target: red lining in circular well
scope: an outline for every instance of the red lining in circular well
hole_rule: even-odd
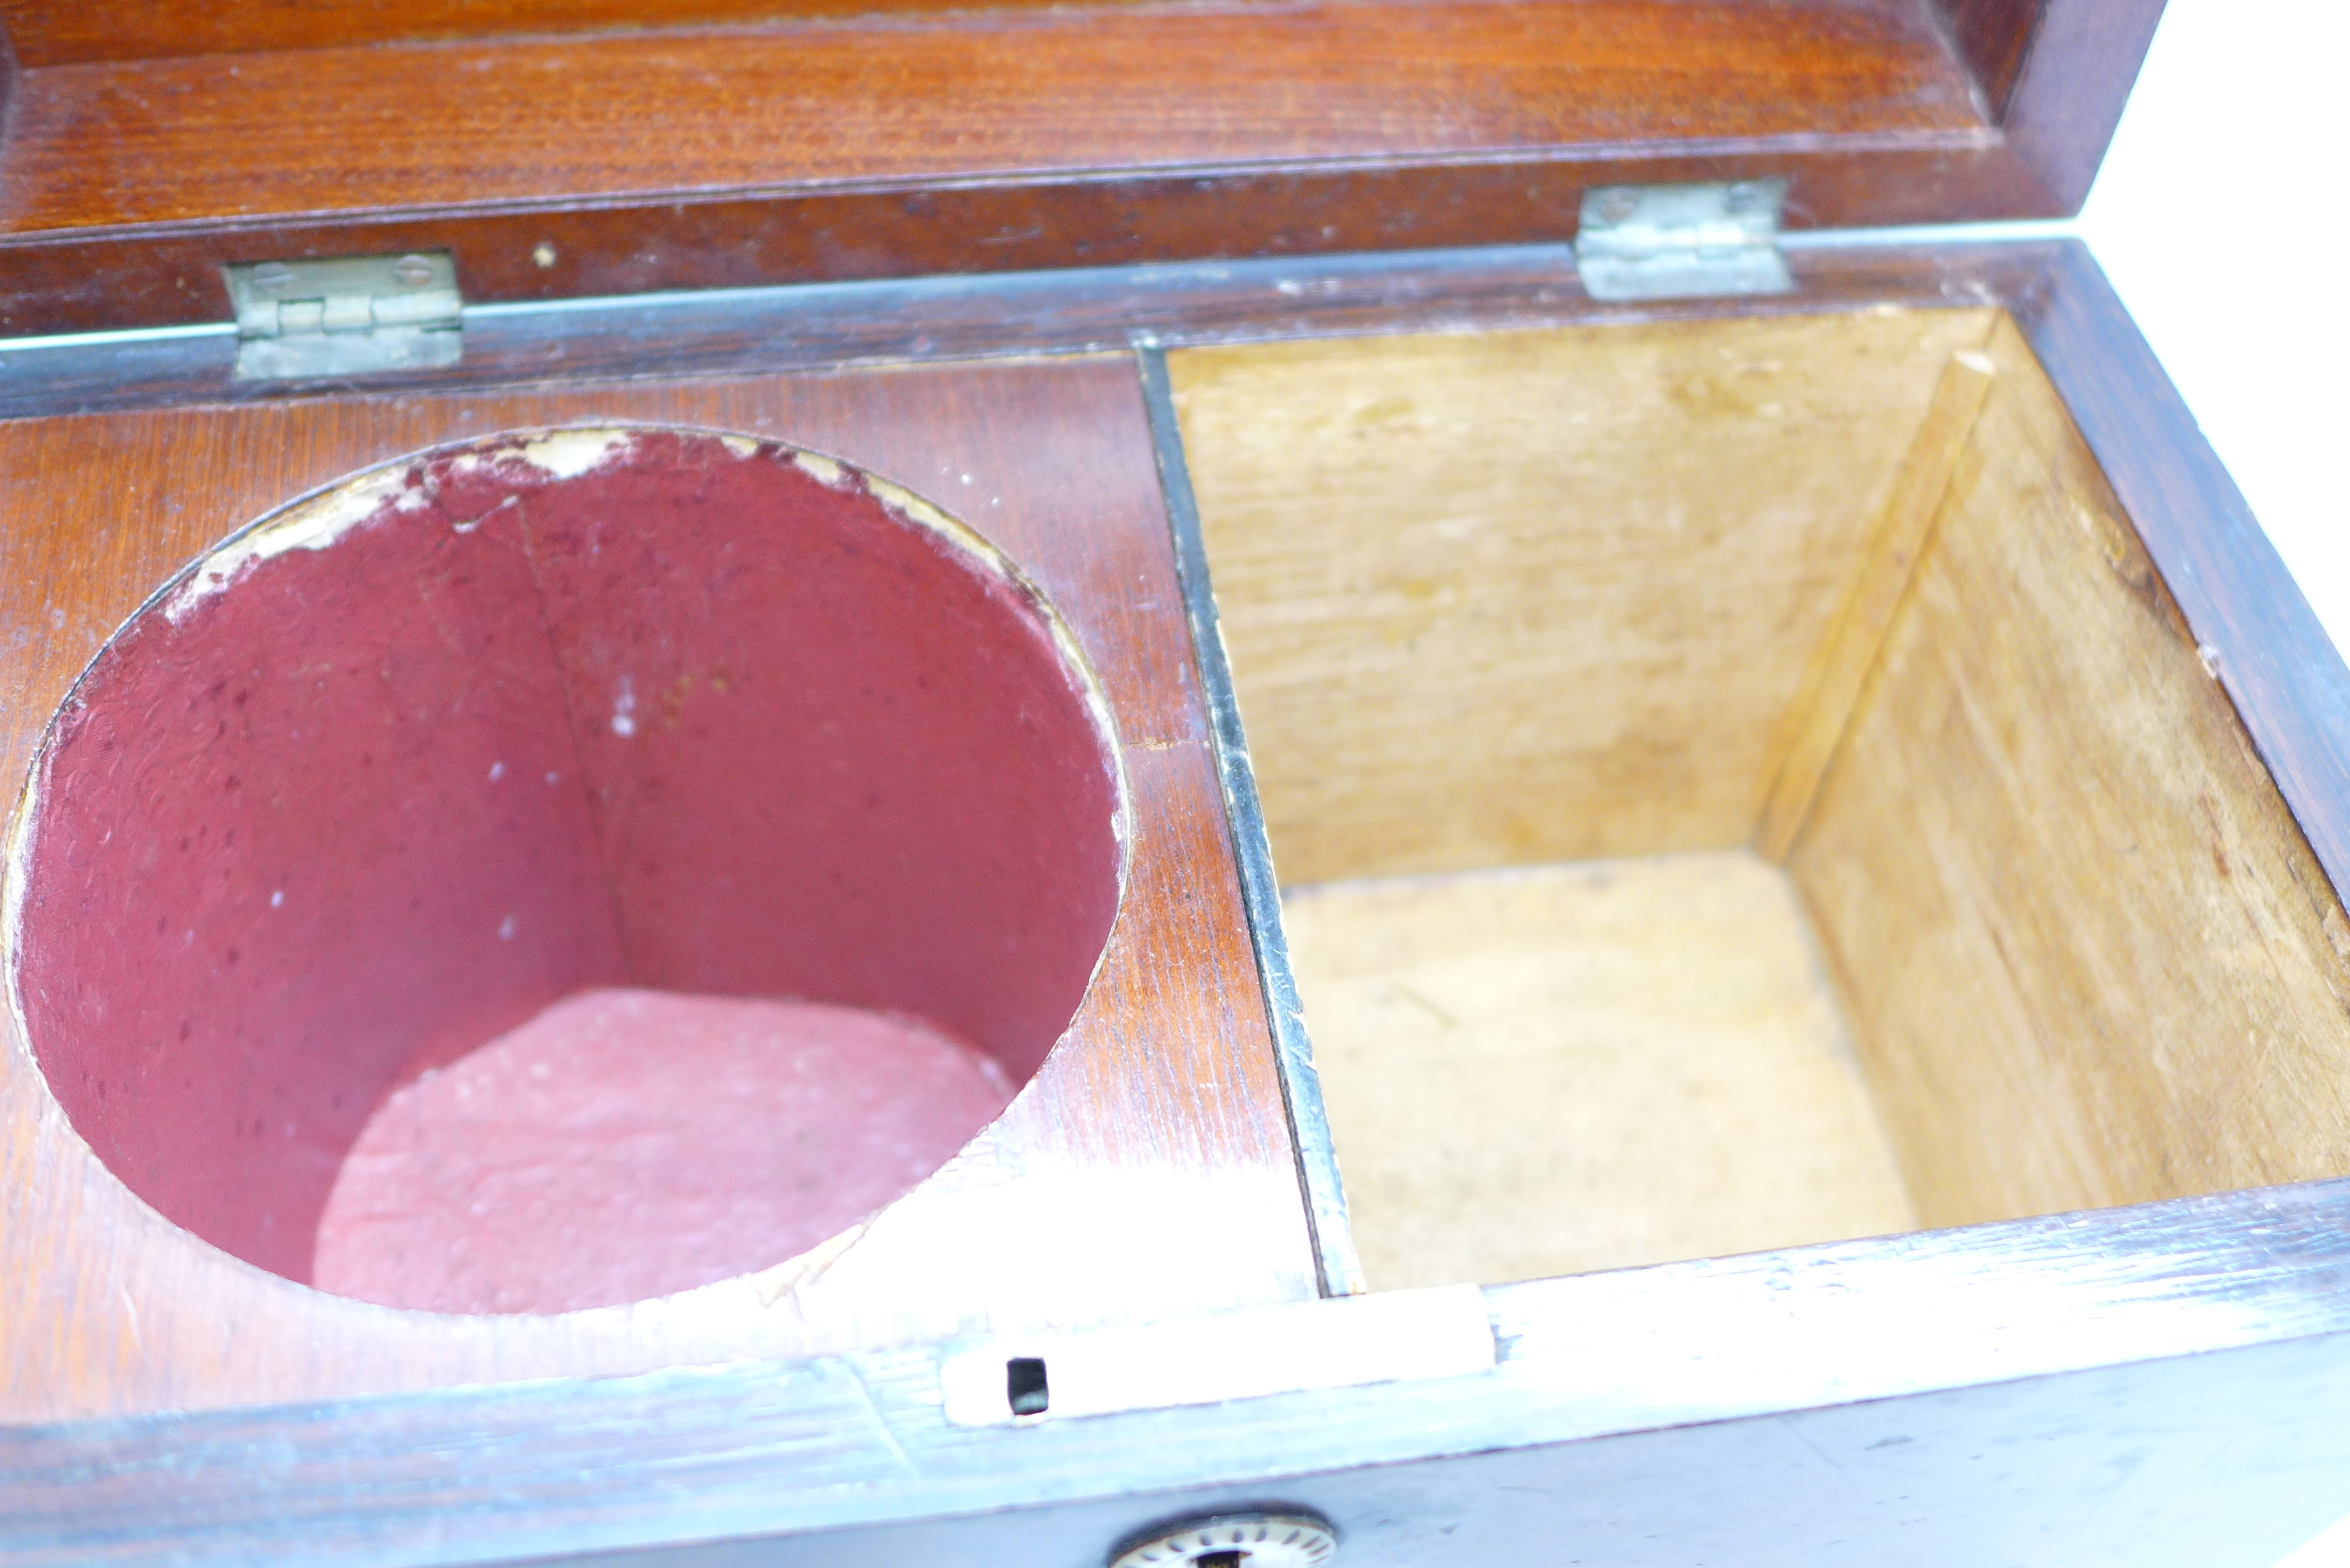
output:
[[[712,1246],[671,1246],[678,1213],[635,1177],[609,1190],[578,1180],[532,1225],[452,1226],[449,1244],[492,1259],[464,1288],[394,1302],[452,1310],[557,1310],[639,1298],[779,1262],[806,1245],[809,1226],[752,1221],[775,1194],[723,1150],[785,1127],[793,1062],[822,1060],[845,1104],[929,1097],[936,1114],[916,1142],[932,1166],[1001,1108],[945,1066],[955,1052],[987,1060],[1003,1089],[1025,1081],[1074,1016],[1118,900],[1118,768],[1097,709],[1031,589],[852,470],[765,442],[641,430],[479,441],[359,479],[219,552],[110,642],[60,715],[45,753],[22,857],[16,979],[36,1057],[77,1129],[122,1180],[171,1220],[247,1261],[307,1283],[344,1161],[382,1108],[413,1105],[427,1074],[499,1082],[486,1042],[554,1038],[545,1010],[588,991],[660,992],[619,1049],[608,1018],[556,1053],[577,1092],[542,1135],[579,1115],[608,1142],[632,1105],[643,1137],[709,1150],[665,1196],[702,1190]],[[837,1114],[832,1188],[862,1195],[910,1186],[903,1141],[878,1134],[870,1150]],[[785,1005],[752,1028],[740,999],[806,1003],[802,1046],[777,1045],[775,1105],[742,1086],[756,1048],[719,1038],[792,1032]],[[402,1295],[331,1236],[337,1284],[380,1301]],[[644,1087],[666,1073],[712,1075],[702,1100]],[[730,1163],[744,1184],[734,1213],[723,1199]],[[699,1102],[702,1137],[678,1139]]]

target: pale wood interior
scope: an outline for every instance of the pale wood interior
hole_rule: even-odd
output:
[[[1519,1279],[1912,1229],[1918,1224],[1789,878],[1744,849],[1325,884],[1294,892],[1284,909],[1367,1277],[1378,1288]]]
[[[1998,372],[1943,499],[1936,528],[1788,864],[1814,912],[1924,1220],[1937,1225],[2339,1175],[2350,1169],[2350,936],[2341,907],[2135,534],[2018,332],[2002,323],[1984,348]]]
[[[1228,640],[1280,872],[1292,882],[1742,845],[1752,837],[1810,663],[1855,577],[1950,354],[1983,340],[1988,313],[1957,311],[1308,342],[1186,352],[1170,357]]]
[[[2015,327],[1995,310],[1848,313],[1190,349],[1169,357],[1225,632],[1357,1233],[1373,1285],[1509,1279],[2169,1197],[2350,1172],[2350,924],[2096,466]]]

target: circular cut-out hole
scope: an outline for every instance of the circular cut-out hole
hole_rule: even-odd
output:
[[[530,431],[442,450],[351,479],[232,539],[149,605],[104,648],[55,722],[18,820],[8,872],[12,985],[37,1064],[77,1130],[122,1181],[176,1224],[261,1267],[339,1294],[438,1312],[555,1312],[658,1296],[774,1264],[822,1241],[911,1188],[992,1121],[1070,1023],[1105,944],[1119,896],[1121,786],[1106,713],[1052,610],[990,548],[919,500],[832,460],[749,439],[667,430]]]

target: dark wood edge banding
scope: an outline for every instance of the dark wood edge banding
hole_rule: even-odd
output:
[[[2073,242],[2054,245],[2031,285],[2009,306],[2120,500],[2321,864],[2337,890],[2350,889],[2350,671],[2168,377],[2085,245]]]
[[[956,1428],[941,1413],[935,1349],[441,1391],[428,1395],[0,1429],[0,1552],[15,1568],[226,1562],[441,1568],[521,1560],[649,1565],[1082,1563],[1157,1519],[1271,1500],[1316,1508],[1370,1561],[1419,1561],[1430,1539],[1451,1546],[1495,1513],[1548,1515],[1594,1558],[1654,1554],[1660,1532],[1689,1530],[1690,1496],[1751,1561],[1865,1568],[1899,1529],[2012,1542],[2042,1534],[2074,1562],[2102,1529],[2119,1533],[2096,1560],[2131,1560],[2159,1538],[2165,1561],[2261,1564],[2322,1525],[2349,1465],[2350,1182],[2336,1181],[1485,1289],[1482,1300],[1503,1354],[1492,1372],[1022,1426]],[[2119,1507],[2083,1510],[2081,1476],[2129,1476],[2159,1450],[2164,1482]],[[1492,1460],[1524,1495],[1498,1511]],[[2218,1557],[2196,1554],[2197,1532],[2225,1529]]]
[[[578,209],[515,208],[185,225],[0,240],[0,337],[220,321],[231,314],[221,268],[231,262],[451,250],[468,299],[487,303],[534,303],[643,293],[1191,262],[1201,258],[1284,261],[1363,252],[1558,244],[1572,239],[1581,192],[1596,185],[1788,177],[1788,224],[1807,229],[1936,223],[1957,213],[1984,219],[2045,218],[2064,211],[1997,132],[1985,132],[1981,145],[1817,150],[1807,146],[1647,147],[1359,168],[1204,168],[916,190],[784,190],[713,197],[689,192]],[[573,258],[560,293],[529,272],[539,246]],[[840,255],[882,255],[886,262],[851,266]]]
[[[326,383],[234,381],[234,338],[227,327],[57,338],[0,348],[0,418],[396,390],[452,390],[593,379],[747,375],[899,362],[1125,350],[1139,334],[1165,348],[1276,338],[1409,331],[1458,331],[1721,315],[1722,300],[1600,303],[1583,290],[1567,245],[1529,245],[870,281],[468,308],[463,359],[448,369]],[[2002,305],[2033,285],[2054,242],[2027,238],[1964,244],[1790,244],[1798,294],[1738,302],[1741,314],[1817,312],[1885,305]]]
[[[2050,194],[2059,211],[2078,212],[2114,135],[2164,8],[2165,0],[2040,0],[2033,11],[2009,91],[1998,105],[1999,119],[2009,146]]]
[[[1211,722],[1229,829],[1290,1124],[1323,1294],[1334,1297],[1361,1293],[1367,1286],[1348,1227],[1344,1189],[1282,921],[1278,884],[1215,602],[1211,576],[1162,348],[1146,343],[1136,351],[1202,691]]]

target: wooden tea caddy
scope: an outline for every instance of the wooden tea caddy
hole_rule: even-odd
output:
[[[1067,1033],[1008,1112],[938,1174],[834,1243],[698,1291],[556,1315],[406,1313],[324,1293],[242,1262],[164,1219],[92,1152],[36,1064],[14,976],[0,1117],[0,1545],[12,1562],[1096,1563],[1172,1532],[1158,1561],[1299,1562],[1310,1536],[1183,1532],[1206,1518],[1326,1522],[1344,1563],[2268,1563],[2350,1503],[2350,676],[2078,244],[1899,225],[2062,215],[2084,196],[2156,19],[2148,0],[1681,5],[1643,0],[943,10],[917,4],[149,8],[10,3],[0,211],[0,493],[6,496],[0,716],[15,789],[86,664],[156,590],[237,527],[362,469],[504,431],[582,425],[717,430],[841,458],[962,520],[1054,605],[1108,706],[1128,813],[1117,922]]]

